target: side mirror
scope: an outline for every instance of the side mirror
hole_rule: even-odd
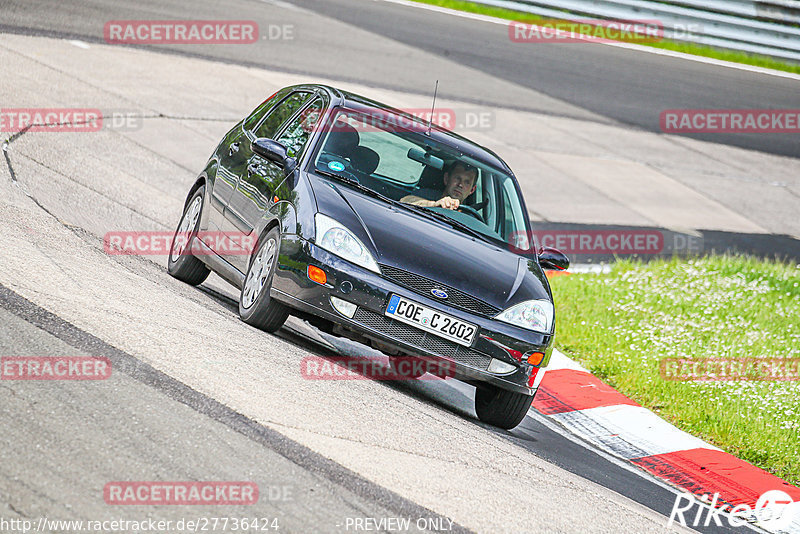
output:
[[[296,164],[296,160],[287,154],[287,148],[278,142],[268,138],[257,138],[251,143],[251,148],[254,153],[276,164],[289,172],[293,171]]]
[[[539,262],[541,266],[548,269],[563,270],[568,269],[570,262],[569,258],[562,252],[554,248],[542,246],[539,250],[537,254]]]

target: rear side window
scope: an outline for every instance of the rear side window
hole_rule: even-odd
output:
[[[292,91],[288,88],[284,88],[274,94],[255,109],[245,120],[243,124],[243,129],[246,131],[253,131],[257,125],[267,112],[274,107]]]
[[[256,128],[254,132],[256,137],[264,137],[273,139],[282,124],[290,118],[312,95],[312,93],[306,92],[294,92],[288,96],[276,106],[269,111],[267,115]]]
[[[309,138],[320,118],[323,108],[323,100],[319,97],[313,102],[294,119],[276,141],[287,147],[287,153],[290,157],[299,158],[302,154]]]

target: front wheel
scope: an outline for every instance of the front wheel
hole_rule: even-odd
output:
[[[270,289],[277,265],[280,242],[280,235],[277,228],[273,228],[261,239],[256,251],[252,257],[239,300],[239,313],[242,320],[247,324],[271,333],[279,330],[286,320],[289,314],[289,308],[270,297]]]
[[[533,396],[509,391],[486,384],[476,388],[475,403],[476,413],[482,422],[507,430],[516,427],[525,417],[533,401]]]

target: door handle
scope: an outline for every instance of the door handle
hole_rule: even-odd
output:
[[[231,156],[239,150],[240,144],[239,142],[235,142],[229,146],[229,156]]]

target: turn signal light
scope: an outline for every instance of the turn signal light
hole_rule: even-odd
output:
[[[324,271],[318,267],[309,264],[307,271],[307,275],[309,279],[321,285],[325,285],[327,281],[327,277]]]
[[[525,360],[530,364],[538,367],[542,362],[544,358],[544,354],[540,352],[535,352],[531,353],[527,353],[525,356]]]

